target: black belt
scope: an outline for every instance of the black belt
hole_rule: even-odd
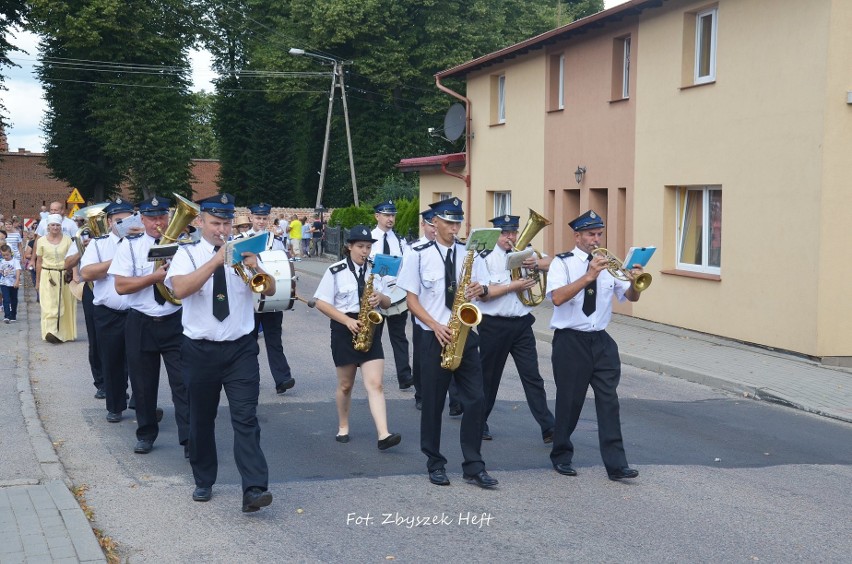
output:
[[[132,312],[141,316],[155,323],[164,322],[176,316],[177,315],[181,314],[181,308],[172,313],[164,316],[151,316],[134,309],[131,309]]]
[[[100,304],[99,304],[94,306],[94,307],[106,309],[115,314],[119,314],[123,315],[128,313],[129,309],[119,310]]]
[[[605,333],[605,330],[591,331],[583,331],[567,328],[562,328],[560,329],[556,329],[554,333],[563,332],[567,332],[581,336],[591,335],[595,335]]]

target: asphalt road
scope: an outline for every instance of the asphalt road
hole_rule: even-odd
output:
[[[589,397],[575,438],[577,478],[561,477],[550,468],[549,452],[527,407],[514,367],[510,361],[489,426],[495,439],[482,445],[486,467],[501,482],[497,490],[485,491],[462,481],[457,419],[445,415],[442,445],[452,486],[430,486],[419,448],[419,413],[414,408],[413,391],[398,391],[391,361],[386,364],[385,378],[390,428],[404,437],[400,446],[380,453],[360,376],[356,384],[349,444],[336,444],[335,377],[329,347],[327,318],[301,304],[285,315],[285,349],[297,380],[295,388],[277,397],[261,342],[261,441],[269,463],[273,506],[254,514],[241,514],[239,477],[232,458],[232,433],[224,395],[218,420],[219,477],[210,503],[192,502],[193,480],[178,441],[164,372],[161,381],[160,403],[167,412],[152,454],[133,454],[135,422],[130,411],[119,425],[106,423],[103,402],[94,399],[80,314],[80,341],[57,346],[38,341],[37,306],[30,303],[31,343],[30,359],[36,397],[44,424],[73,482],[88,485],[87,501],[95,511],[96,525],[117,542],[122,559],[132,562],[344,561],[348,562],[465,560],[470,561],[847,561],[852,553],[849,518],[852,513],[852,425],[742,398],[672,378],[625,367],[620,388],[623,429],[629,462],[642,473],[638,480],[622,483],[608,481],[598,451],[593,400]],[[539,358],[552,408],[554,392],[549,343],[539,343]],[[319,279],[302,273],[298,293],[310,296]]]

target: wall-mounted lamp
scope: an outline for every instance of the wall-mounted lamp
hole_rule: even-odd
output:
[[[582,181],[586,172],[586,168],[584,167],[578,166],[578,167],[574,174],[575,174],[575,178],[577,183],[580,184]]]

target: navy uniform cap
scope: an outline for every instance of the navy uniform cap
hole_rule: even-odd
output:
[[[140,214],[148,216],[154,216],[167,215],[169,212],[169,208],[171,203],[169,199],[157,196],[154,196],[139,203],[138,207]]]
[[[349,229],[346,241],[350,243],[361,241],[367,241],[372,243],[376,241],[372,236],[371,229],[364,225],[357,225]]]
[[[260,203],[249,206],[249,210],[251,214],[258,216],[266,216],[270,215],[272,207],[271,205],[264,203]]]
[[[518,231],[519,228],[520,216],[511,215],[507,215],[499,216],[492,219],[490,221],[495,227],[500,229],[503,231]]]
[[[432,221],[435,215],[434,209],[433,211],[431,208],[420,213],[423,219],[423,221],[431,225],[432,225]]]
[[[120,213],[132,213],[134,208],[133,203],[126,201],[121,198],[116,198],[115,202],[112,202],[106,207],[104,211],[107,216],[109,216]]]
[[[462,222],[464,218],[464,213],[461,200],[457,198],[449,198],[429,205],[436,217],[453,222]]]
[[[233,219],[235,207],[235,200],[233,196],[227,193],[223,193],[195,202],[200,205],[200,211],[217,217],[223,219]]]
[[[397,214],[397,209],[395,205],[392,200],[387,200],[380,203],[374,206],[374,210],[376,213],[393,214]]]
[[[605,226],[603,219],[596,213],[592,210],[589,210],[569,223],[569,225],[575,232],[587,230],[604,228]]]

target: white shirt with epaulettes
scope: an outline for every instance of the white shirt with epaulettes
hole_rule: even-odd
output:
[[[91,239],[84,252],[79,265],[80,270],[88,266],[105,262],[114,258],[120,238],[111,231],[108,235]],[[114,275],[107,273],[105,277],[93,281],[93,304],[121,311],[128,309],[129,305],[128,295],[119,295],[115,289],[115,279]]]
[[[108,272],[114,276],[135,277],[146,276],[154,272],[155,261],[148,261],[148,252],[155,243],[155,238],[147,234],[129,235],[121,239],[118,243],[114,257]],[[167,301],[163,304],[157,303],[154,294],[154,286],[150,285],[136,292],[128,295],[128,304],[131,309],[152,317],[161,317],[175,313],[181,307]]]
[[[358,295],[358,284],[357,275],[361,267],[366,267],[367,270],[364,275],[365,284],[369,281],[370,273],[370,264],[366,263],[360,267],[353,260],[354,272],[350,269],[346,258],[331,265],[325,272],[315,293],[314,298],[330,304],[343,313],[358,313],[360,309],[360,299]],[[384,293],[385,284],[382,277],[377,275],[373,277],[373,291]]]
[[[411,253],[403,262],[397,281],[397,286],[418,296],[420,304],[436,322],[446,325],[449,321],[451,312],[446,305],[445,258],[449,248],[442,245],[435,240],[428,243],[413,247]],[[479,254],[475,254],[471,274],[471,281],[486,285],[488,281],[488,270],[483,259]],[[467,253],[464,244],[455,242],[455,282],[460,283],[462,270]],[[426,330],[432,330],[417,318],[416,323]],[[457,291],[465,291],[460,286]]]

